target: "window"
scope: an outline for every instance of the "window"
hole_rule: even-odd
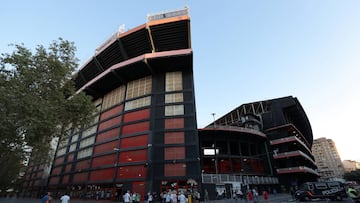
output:
[[[60,142],[58,147],[60,148],[63,147],[68,144],[69,139],[68,134],[70,133],[65,133],[67,134],[63,137],[62,138]]]
[[[66,147],[60,149],[58,149],[57,154],[57,156],[59,156],[64,155],[66,151]]]
[[[72,136],[71,142],[76,142],[78,140],[79,134],[76,134]]]
[[[100,115],[98,114],[94,116],[93,119],[90,124],[91,125],[98,123]]]
[[[165,106],[165,116],[171,116],[180,115],[184,115],[184,105],[173,105],[171,106]]]
[[[102,106],[102,110],[108,109],[109,108],[115,105],[120,103],[124,100],[125,90],[125,86],[121,86],[113,90],[104,96],[104,98]]]
[[[129,82],[127,85],[126,99],[128,100],[129,99],[138,97],[146,95],[151,93],[152,83],[152,77],[150,76],[142,78],[141,79]]]
[[[151,104],[151,97],[149,96],[147,97],[142,98],[135,100],[126,102],[125,105],[125,111],[131,110],[134,109],[143,107],[148,106]]]
[[[88,149],[84,149],[78,152],[77,158],[79,159],[82,158],[89,156],[93,155],[92,154],[92,148],[86,148]]]
[[[178,91],[183,89],[182,78],[182,72],[170,72],[166,73],[166,92],[177,91]]]
[[[84,138],[93,134],[96,133],[97,127],[97,125],[93,126],[87,129],[82,132],[82,138]]]
[[[80,144],[80,148],[83,148],[90,145],[94,144],[95,140],[95,136],[94,136],[87,138],[81,141]]]
[[[70,152],[75,151],[76,147],[77,144],[75,143],[71,145],[69,151]]]
[[[165,97],[165,103],[170,103],[183,102],[183,93],[175,93],[173,94],[166,94]]]

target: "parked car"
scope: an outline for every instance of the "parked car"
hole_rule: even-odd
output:
[[[301,185],[299,189],[295,193],[295,197],[297,200],[304,201],[308,201],[312,199],[318,199],[316,198],[324,199],[328,199],[341,201],[342,199],[347,197],[346,189],[344,184],[340,182],[336,181],[331,181],[333,182],[307,182]]]

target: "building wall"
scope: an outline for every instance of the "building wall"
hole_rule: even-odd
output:
[[[100,113],[94,116],[94,121],[92,125],[84,129],[69,129],[68,136],[63,138],[60,142],[54,162],[54,166],[49,181],[49,186],[58,190],[64,190],[78,188],[89,196],[94,195],[90,192],[83,190],[90,185],[94,188],[104,188],[105,194],[111,193],[113,198],[116,185],[122,185],[121,191],[128,190],[135,191],[144,195],[146,191],[160,191],[163,187],[163,181],[186,182],[189,177],[199,181],[198,141],[196,128],[192,72],[178,71],[163,73],[138,79],[116,88],[97,100],[96,103]],[[80,196],[79,191],[75,196]]]
[[[352,160],[345,160],[342,162],[344,169],[345,172],[350,172],[355,170],[360,169],[360,163],[356,161]]]
[[[315,158],[315,160],[318,166],[318,169],[319,173],[323,179],[327,179],[342,178],[344,173],[344,169],[334,141],[330,139],[323,138],[319,138],[314,140],[314,143],[312,147],[312,151]]]

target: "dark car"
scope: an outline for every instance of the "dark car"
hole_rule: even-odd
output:
[[[295,193],[295,197],[297,200],[304,201],[308,201],[312,199],[318,199],[316,198],[325,199],[337,200],[339,201],[347,197],[346,189],[344,184],[340,182],[336,181],[331,181],[333,182],[307,182],[301,185],[299,189]]]

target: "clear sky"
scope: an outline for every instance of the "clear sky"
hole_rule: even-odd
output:
[[[180,9],[188,6],[190,10],[192,47],[194,52],[194,72],[198,126],[200,129],[213,121],[212,112],[217,118],[242,104],[292,95],[298,98],[311,122],[314,138],[325,137],[335,141],[342,160],[349,159],[360,161],[360,134],[357,129],[360,125],[360,11],[360,1],[335,0],[225,0],[221,1],[181,0],[133,0],[129,1],[113,0],[2,0],[0,8],[0,53],[10,52],[12,49],[6,45],[13,43],[24,43],[26,47],[33,48],[39,44],[46,45],[59,37],[75,42],[81,65],[93,56],[97,47],[117,31],[120,25],[124,24],[127,30],[146,23],[148,14]]]

